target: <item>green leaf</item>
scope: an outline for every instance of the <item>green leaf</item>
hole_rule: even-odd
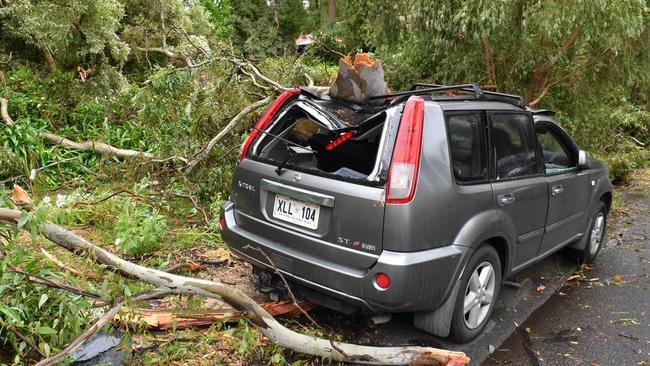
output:
[[[32,218],[32,214],[27,212],[21,212],[20,218],[19,219],[17,223],[17,228],[20,229],[26,225],[30,220]]]
[[[0,305],[0,312],[4,313],[6,315],[13,320],[15,324],[22,324],[19,314],[12,309],[5,306]]]
[[[42,306],[48,299],[49,298],[47,294],[42,294],[39,301],[38,306],[39,310]]]
[[[37,326],[36,331],[38,334],[46,335],[51,334],[56,334],[57,332],[57,331],[49,327],[38,327]]]

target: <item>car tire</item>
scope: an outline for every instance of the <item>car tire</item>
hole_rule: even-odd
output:
[[[460,343],[467,343],[479,335],[489,321],[498,298],[502,278],[500,259],[495,249],[490,244],[483,244],[472,255],[463,273],[453,313],[450,331],[450,339]],[[487,270],[492,272],[483,272]]]
[[[578,251],[578,260],[580,264],[587,263],[593,263],[596,259],[602,247],[606,234],[608,211],[608,209],[604,202],[600,201],[591,219],[591,224],[587,232],[588,237],[587,237],[584,249]]]

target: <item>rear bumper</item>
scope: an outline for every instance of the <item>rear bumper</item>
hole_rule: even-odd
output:
[[[374,265],[366,269],[350,267],[306,253],[298,252],[279,242],[270,240],[256,233],[249,231],[237,224],[235,216],[234,204],[228,201],[221,208],[221,216],[226,221],[222,236],[233,252],[243,259],[260,268],[272,269],[264,255],[254,248],[260,248],[269,258],[286,279],[351,305],[374,313],[393,312],[430,311],[442,305],[449,295],[454,284],[459,277],[465,264],[470,248],[454,245],[414,252],[393,252],[384,250]],[[374,283],[374,278],[379,273],[385,273],[392,279],[389,289],[381,290]]]

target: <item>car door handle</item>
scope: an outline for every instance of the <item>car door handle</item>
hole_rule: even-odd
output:
[[[562,185],[556,185],[551,188],[552,194],[553,196],[557,196],[563,193],[564,189]]]
[[[498,205],[499,206],[501,207],[511,205],[515,200],[515,196],[511,193],[507,193],[509,194],[502,194],[497,197]]]

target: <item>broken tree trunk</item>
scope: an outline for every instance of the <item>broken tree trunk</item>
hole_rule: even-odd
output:
[[[407,364],[430,365],[445,365],[456,366],[468,364],[469,358],[463,353],[427,347],[412,346],[392,347],[380,347],[364,346],[332,341],[298,333],[285,327],[271,316],[266,310],[241,291],[218,282],[175,275],[139,265],[125,260],[57,225],[47,222],[39,227],[40,232],[51,241],[76,254],[84,254],[98,263],[114,269],[121,274],[158,287],[176,294],[201,296],[220,299],[237,309],[253,326],[274,343],[297,352],[330,359],[336,361],[380,365],[403,365]],[[0,208],[0,220],[16,224],[21,211]]]
[[[119,315],[118,319],[120,323],[137,325],[144,324],[150,329],[160,330],[171,329],[184,329],[194,327],[210,326],[218,321],[224,321],[235,322],[243,316],[241,312],[228,309],[222,311],[192,314],[184,314],[163,310],[141,309],[136,309],[132,310],[128,310]],[[306,302],[295,304],[291,301],[281,301],[260,304],[269,314],[275,317],[285,317],[292,318],[301,315],[300,307],[306,311],[310,310],[316,306],[314,304]]]
[[[385,75],[379,59],[373,61],[366,53],[360,53],[355,55],[353,62],[350,56],[339,59],[339,70],[336,79],[330,88],[329,95],[337,98],[360,103],[366,103],[370,102],[369,98],[376,96],[388,94],[389,90],[385,82]]]

